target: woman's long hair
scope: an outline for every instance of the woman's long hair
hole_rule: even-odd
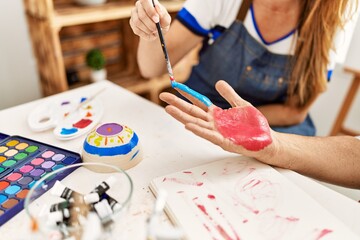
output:
[[[300,0],[302,14],[300,15],[298,31],[298,39],[296,44],[294,61],[292,65],[292,71],[290,75],[290,79],[288,91],[288,104],[300,107],[306,107],[320,93],[326,90],[327,84],[327,68],[329,61],[329,50],[333,48],[334,37],[337,31],[343,28],[344,23],[347,19],[343,16],[353,8],[347,4],[353,4],[352,0],[338,0],[334,1],[328,0]],[[357,0],[356,5],[357,8]]]

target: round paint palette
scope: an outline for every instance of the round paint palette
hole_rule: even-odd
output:
[[[63,140],[73,139],[87,132],[97,125],[103,113],[103,106],[98,100],[94,99],[83,104],[82,103],[87,100],[87,97],[79,97],[40,105],[28,116],[28,124],[33,131],[43,131],[55,128],[53,132],[56,138]]]

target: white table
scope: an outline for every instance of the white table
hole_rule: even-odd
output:
[[[144,154],[144,159],[140,164],[127,171],[134,182],[134,190],[126,232],[127,239],[145,239],[145,221],[153,207],[154,198],[148,187],[149,182],[156,177],[232,156],[235,156],[185,130],[182,125],[165,113],[164,109],[108,81],[100,82],[63,93],[0,111],[0,132],[10,135],[19,135],[70,150],[80,152],[84,137],[68,141],[62,141],[55,139],[51,131],[36,133],[32,132],[27,125],[27,115],[41,102],[72,96],[88,95],[95,92],[101,87],[107,87],[98,97],[104,105],[105,109],[102,122],[114,122],[125,124],[137,132]],[[354,232],[360,236],[360,204],[308,178],[291,171],[280,169],[276,169],[282,174],[300,187],[340,220],[350,227]],[[29,239],[29,219],[23,210],[0,228],[0,239]],[[76,180],[76,175],[70,176]]]

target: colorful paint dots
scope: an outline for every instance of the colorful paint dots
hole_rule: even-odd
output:
[[[13,185],[11,186],[7,188],[6,187],[5,193],[11,195],[15,194],[20,191],[21,187],[18,185]]]
[[[13,147],[15,146],[20,142],[16,140],[13,140],[9,141],[6,145],[9,147]]]
[[[76,128],[68,128],[70,129],[66,128],[62,128],[61,131],[61,135],[70,135],[75,133],[79,130]]]
[[[26,165],[20,168],[20,172],[25,173],[27,173],[34,169],[34,167],[30,165]]]
[[[52,158],[52,160],[56,161],[60,161],[64,159],[65,157],[65,155],[63,154],[55,154]]]
[[[3,153],[8,150],[8,147],[4,146],[0,146],[0,153]]]
[[[10,185],[10,183],[6,181],[1,181],[0,184],[0,191],[4,190],[6,188]]]
[[[13,173],[9,175],[6,179],[10,181],[15,181],[22,177],[22,174],[15,172],[17,173]]]
[[[32,153],[38,150],[38,147],[36,146],[30,146],[26,148],[25,151],[29,153]]]
[[[2,204],[2,207],[6,209],[9,209],[15,206],[19,201],[16,199],[11,199],[7,201]]]
[[[36,158],[32,160],[31,163],[32,165],[36,166],[41,164],[45,161],[44,160],[43,158]]]
[[[28,156],[28,154],[23,152],[17,154],[13,157],[17,160],[22,160]]]
[[[29,191],[28,189],[25,189],[23,190],[18,193],[17,193],[16,197],[20,199],[24,199],[27,195]]]
[[[42,169],[36,169],[32,171],[29,173],[33,176],[40,176],[46,171]]]
[[[20,184],[25,186],[29,184],[29,183],[33,181],[33,178],[31,177],[27,176],[22,178],[17,182]]]
[[[42,156],[44,158],[48,158],[52,157],[55,153],[52,151],[47,151],[43,153]]]
[[[8,167],[14,166],[13,165],[17,162],[14,160],[7,160],[9,161],[5,161],[3,164],[3,166]]]
[[[28,147],[29,145],[26,143],[22,143],[18,144],[15,148],[19,150],[22,150]]]
[[[9,150],[4,153],[5,156],[10,157],[11,157],[18,153],[18,150],[12,149]]]
[[[48,169],[54,166],[55,164],[55,162],[51,161],[47,161],[45,162],[41,165],[44,169]]]
[[[7,200],[7,196],[0,194],[0,204],[1,204]]]

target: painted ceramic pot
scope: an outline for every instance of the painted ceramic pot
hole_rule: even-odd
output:
[[[126,126],[115,123],[106,123],[99,126],[88,134],[84,142],[82,154],[83,162],[92,162],[103,163],[113,165],[125,170],[133,167],[139,163],[142,159],[142,153],[139,142],[139,139],[136,133],[130,128]],[[102,172],[107,170],[97,169],[92,169],[93,171]]]

